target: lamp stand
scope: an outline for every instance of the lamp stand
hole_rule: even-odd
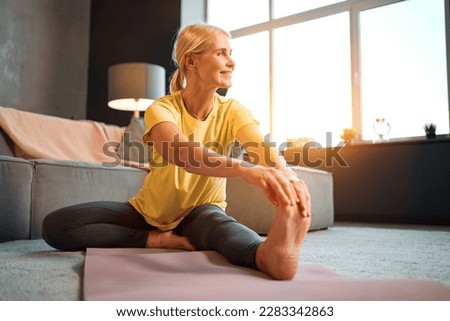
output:
[[[139,119],[140,115],[139,109],[138,106],[138,99],[135,98],[135,107],[134,114],[133,114],[136,119]]]

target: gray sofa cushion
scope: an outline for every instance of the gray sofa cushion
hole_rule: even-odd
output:
[[[254,230],[260,234],[267,234],[272,223],[275,212],[274,206],[269,202],[261,189],[257,186],[248,184],[240,178],[228,179],[227,186],[227,213],[238,221]],[[324,229],[333,225],[334,219],[333,192],[333,183],[332,174],[325,171],[301,167],[292,167],[298,177],[304,181],[307,185],[311,196],[312,210],[312,218],[310,230]]]
[[[42,221],[46,215],[55,210],[67,206],[96,200],[126,201],[131,197],[135,195],[141,186],[144,178],[147,173],[146,171],[128,167],[112,167],[108,168],[103,166],[91,163],[71,161],[35,160],[35,173],[32,186],[31,233],[31,238],[41,238],[42,226]]]
[[[14,157],[13,147],[13,143],[12,142],[5,132],[0,127],[0,155],[2,155]]]
[[[0,199],[0,242],[21,239],[28,239],[30,234],[30,214],[31,184],[33,176],[33,164],[27,161],[21,159],[5,156],[0,156],[0,184],[1,188]]]

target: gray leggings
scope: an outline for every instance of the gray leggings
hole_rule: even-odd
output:
[[[53,212],[46,216],[43,222],[43,238],[52,247],[66,251],[85,251],[87,247],[109,248],[120,247],[145,247],[149,231],[156,230],[156,228],[148,224],[141,215],[129,203],[106,201],[102,202],[93,202],[66,207]],[[263,242],[261,237],[256,233],[229,216],[218,206],[206,204],[194,208],[173,231],[177,234],[185,237],[200,251],[213,250],[222,254],[229,262],[233,264],[257,269],[255,261],[256,249]]]

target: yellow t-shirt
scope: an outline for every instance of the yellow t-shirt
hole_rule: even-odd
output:
[[[170,230],[176,227],[179,223],[194,207],[204,204],[214,204],[226,209],[226,178],[212,177],[189,173],[182,168],[166,162],[154,147],[152,156],[151,170],[145,179],[142,187],[135,197],[130,200],[131,205],[142,214],[148,223],[162,230]],[[170,95],[161,98],[151,105],[145,113],[144,119],[146,126],[146,131],[143,136],[144,142],[149,141],[148,132],[157,124],[163,122],[173,122],[185,136],[191,141],[197,142],[223,155],[227,155],[232,147],[239,129],[248,124],[258,124],[250,112],[235,100],[225,98],[216,94],[213,107],[206,120],[200,121],[190,116],[185,107],[179,90],[178,91]]]

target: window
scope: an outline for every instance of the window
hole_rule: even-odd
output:
[[[324,128],[338,137],[342,128],[351,127],[351,110],[350,45],[348,12],[342,13],[276,29],[274,33],[274,72],[273,93],[274,101],[273,138],[277,141],[293,140],[297,137],[308,137],[324,146],[326,142],[326,134]]]
[[[252,110],[261,123],[264,131],[269,131],[279,145],[289,138],[296,139],[311,138],[325,146],[338,144],[343,128],[352,128],[361,139],[369,141],[375,138],[374,125],[377,118],[385,118],[391,127],[389,139],[424,136],[423,124],[431,122],[437,124],[437,134],[447,134],[449,130],[449,117],[447,52],[445,34],[445,16],[444,0],[340,0],[270,0],[240,1],[208,0],[208,21],[231,31],[234,58],[237,64],[229,96],[237,99]],[[332,133],[332,142],[327,141],[328,133]]]
[[[233,58],[236,62],[236,67],[233,76],[233,85],[228,92],[227,96],[236,98],[245,106],[252,111],[253,115],[259,120],[262,133],[265,135],[270,133],[270,110],[269,103],[270,99],[269,54],[269,35],[267,31],[233,39],[231,43],[233,50]]]
[[[394,138],[424,135],[423,127],[424,123],[434,122],[437,126],[437,133],[448,133],[449,119],[445,35],[444,2],[437,0],[416,0],[402,2],[361,12],[360,24],[361,28],[361,75],[362,139],[373,139],[373,123],[376,118],[385,118],[391,127],[390,137]]]
[[[269,20],[269,0],[244,0],[246,1],[238,0],[208,0],[207,10],[208,20],[209,22],[230,31],[244,27],[267,21]]]
[[[287,16],[303,12],[333,4],[345,1],[343,0],[285,0],[274,0],[274,18],[278,18]]]

